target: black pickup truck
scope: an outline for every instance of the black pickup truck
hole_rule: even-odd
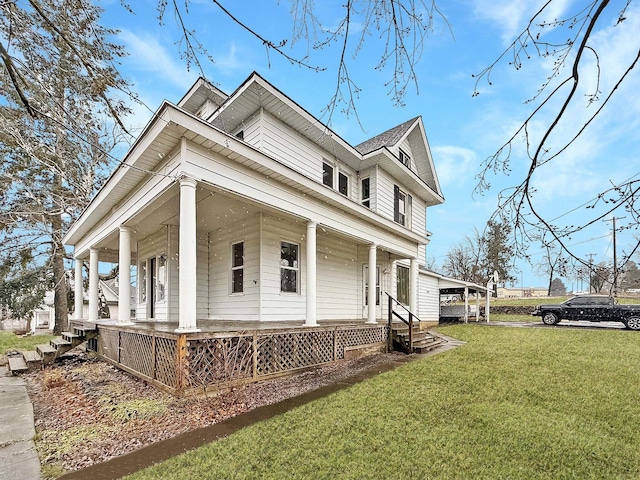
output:
[[[640,305],[622,305],[618,304],[615,298],[599,295],[584,295],[571,298],[559,304],[547,304],[537,305],[531,315],[541,316],[544,324],[549,325],[554,325],[563,320],[582,320],[594,322],[611,321],[622,322],[626,328],[633,330],[640,330]]]

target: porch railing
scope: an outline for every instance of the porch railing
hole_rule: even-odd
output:
[[[388,349],[390,352],[393,348],[393,341],[392,322],[394,317],[398,319],[408,326],[409,328],[408,334],[409,352],[413,352],[413,324],[414,320],[419,323],[422,321],[412,311],[387,292],[384,292],[388,299]],[[394,305],[399,307],[405,311],[408,315],[408,319],[405,318],[395,310]]]

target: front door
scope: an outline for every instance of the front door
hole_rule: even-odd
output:
[[[368,280],[369,276],[368,271],[368,265],[364,264],[363,267],[363,296],[364,294],[363,303],[363,318],[368,318]],[[380,286],[381,282],[381,267],[378,265],[376,268],[376,318],[381,318],[382,315],[381,310],[381,290]]]

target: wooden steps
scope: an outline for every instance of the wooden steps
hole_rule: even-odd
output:
[[[8,356],[8,365],[10,372],[14,375],[21,373],[24,373],[28,371],[28,367],[27,363],[22,355],[18,356]]]
[[[95,326],[87,325],[72,325],[73,332],[62,332],[61,336],[53,338],[48,344],[37,344],[34,351],[22,351],[8,356],[9,363],[8,366],[10,373],[15,375],[41,368],[45,365],[53,364],[58,357],[85,341],[88,334],[93,339],[97,333]]]
[[[392,334],[393,344],[395,348],[406,353],[426,353],[447,342],[444,339],[428,331],[421,330],[418,324],[414,325],[412,331],[412,346],[409,345],[409,326],[402,323],[392,325]]]

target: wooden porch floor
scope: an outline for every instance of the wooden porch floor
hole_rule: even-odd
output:
[[[339,320],[318,320],[318,326],[306,326],[303,322],[298,320],[292,321],[235,321],[202,319],[204,320],[197,320],[197,327],[204,333],[226,333],[252,331],[259,331],[264,332],[282,330],[290,330],[294,329],[307,330],[319,329],[331,327],[351,327],[355,326],[360,327],[369,326],[376,327],[385,326],[386,322],[380,319],[375,325],[365,323],[367,319]],[[174,333],[178,326],[178,322],[146,320],[147,321],[134,321],[129,325],[120,325],[117,321],[107,320],[98,320],[95,324],[101,326],[117,327],[123,329],[131,329],[138,330],[142,332],[153,332]]]

